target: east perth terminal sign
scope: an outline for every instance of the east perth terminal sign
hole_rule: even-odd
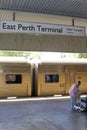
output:
[[[44,24],[36,23],[24,22],[8,21],[0,21],[0,33],[22,33],[37,34],[41,34],[56,35],[60,35],[75,36],[80,36],[84,37],[85,35],[85,29],[84,27],[72,26],[59,25],[55,24]]]

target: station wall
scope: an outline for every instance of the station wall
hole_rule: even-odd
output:
[[[87,40],[86,36],[84,37],[70,36],[52,35],[42,35],[20,34],[4,33],[0,33],[0,50],[16,50],[21,51],[19,50],[26,51],[45,51],[62,52],[68,52],[83,53],[87,53]],[[59,16],[52,15],[38,14],[33,13],[17,12],[16,10],[15,15],[15,21],[30,22],[48,23],[53,24],[71,25],[72,25],[72,20],[73,18],[69,17]],[[0,20],[5,20],[12,21],[13,19],[13,12],[9,11],[0,11]],[[87,20],[85,19],[74,18],[74,23],[75,26],[84,26],[86,29],[87,31]],[[86,34],[87,36],[87,32],[86,30]]]

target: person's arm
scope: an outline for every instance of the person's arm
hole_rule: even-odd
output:
[[[72,91],[72,93],[75,98],[76,94],[80,91],[79,90],[75,84]]]

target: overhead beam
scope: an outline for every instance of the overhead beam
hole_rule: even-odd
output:
[[[0,34],[0,50],[7,50],[24,51],[40,51],[57,52],[64,52],[81,53],[87,53],[87,48],[86,37],[66,36],[61,36],[45,35],[37,35],[21,34],[9,34],[5,33],[7,34]]]

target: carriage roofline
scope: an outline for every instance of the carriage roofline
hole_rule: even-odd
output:
[[[0,63],[29,63],[31,62],[27,59],[23,57],[0,57]]]
[[[87,64],[87,59],[85,58],[70,58],[72,59],[68,58],[59,58],[56,60],[51,60],[53,61],[49,60],[45,61],[46,60],[40,62],[42,63],[39,64],[47,64],[45,63],[50,64]]]
[[[87,64],[87,59],[85,58],[58,58],[57,60],[51,59],[53,60],[42,60],[37,63],[39,64]],[[25,63],[28,64],[33,62],[31,61],[30,60],[23,57],[0,57],[0,63]]]

